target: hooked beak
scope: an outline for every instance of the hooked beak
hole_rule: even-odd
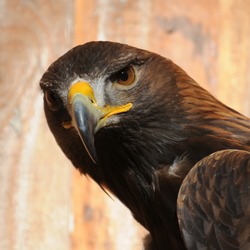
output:
[[[128,103],[124,105],[120,106],[109,106],[99,107],[96,101],[93,90],[90,85],[86,82],[77,82],[71,86],[68,95],[69,111],[71,115],[72,119],[71,124],[63,124],[64,128],[68,128],[72,126],[76,129],[87,152],[89,156],[94,163],[97,163],[97,157],[94,142],[94,134],[100,129],[106,125],[107,119],[109,117],[116,114],[126,112],[131,109],[133,103]]]

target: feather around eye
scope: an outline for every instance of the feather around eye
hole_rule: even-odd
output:
[[[126,85],[130,85],[135,82],[136,77],[134,67],[130,65],[124,68],[117,72],[114,76],[114,80],[113,82],[118,84],[128,86]]]

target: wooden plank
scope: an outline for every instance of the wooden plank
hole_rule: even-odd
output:
[[[70,169],[65,162],[65,157],[60,153],[44,119],[42,99],[42,94],[39,89],[39,79],[50,63],[72,45],[71,28],[72,4],[68,1],[45,1],[41,0],[33,1],[1,1],[0,14],[1,35],[0,40],[0,92],[1,96],[0,103],[0,120],[1,124],[0,133],[0,160],[1,164],[0,179],[1,186],[0,191],[0,249],[7,250],[18,250],[49,249],[68,250],[70,246],[69,230],[70,192],[71,181],[70,176]]]
[[[232,107],[246,115],[250,116],[250,42],[250,0],[243,1],[223,0],[221,3],[221,31],[218,43],[219,50],[218,65],[218,76],[219,80],[218,89],[218,96]]]

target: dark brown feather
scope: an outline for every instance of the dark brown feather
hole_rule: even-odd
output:
[[[178,216],[180,223],[180,227],[188,249],[196,250],[203,249],[219,249],[223,250],[250,249],[250,232],[249,228],[250,222],[250,153],[242,150],[223,150],[210,155],[204,158],[195,165],[184,180],[179,193],[178,200]]]
[[[74,48],[51,65],[41,80],[41,86],[44,91],[50,90],[57,96],[61,103],[61,108],[56,112],[52,112],[45,101],[45,112],[49,126],[63,152],[82,173],[90,175],[100,186],[103,182],[131,211],[135,217],[144,227],[148,229],[152,237],[147,240],[148,249],[185,249],[178,225],[176,214],[176,205],[177,195],[183,179],[189,171],[198,161],[216,151],[226,149],[243,149],[250,152],[250,123],[249,119],[224,105],[202,88],[181,69],[171,61],[153,53],[117,43],[105,42],[92,42]],[[98,158],[98,165],[93,164],[88,157],[79,137],[74,129],[65,130],[60,124],[71,119],[67,110],[67,95],[70,84],[77,78],[86,78],[94,84],[99,84],[96,80],[101,78],[108,82],[110,76],[127,65],[134,65],[137,71],[137,85],[133,88],[119,93],[116,99],[116,103],[112,103],[112,99],[107,92],[105,98],[107,104],[112,104],[132,102],[134,107],[128,112],[119,115],[119,123],[104,127],[95,134],[95,145]]]

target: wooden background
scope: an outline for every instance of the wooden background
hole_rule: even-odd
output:
[[[78,250],[82,249],[87,250],[134,250],[141,249],[141,238],[145,233],[133,220],[129,212],[117,200],[108,198],[91,180],[79,175],[60,151],[47,127],[43,113],[42,94],[39,89],[39,80],[42,74],[53,61],[73,46],[92,40],[108,40],[117,41],[154,51],[170,58],[186,70],[190,75],[222,101],[246,115],[250,116],[250,1],[220,0],[174,0],[92,0],[76,0],[72,1],[62,0],[0,0],[0,172],[0,250]]]

